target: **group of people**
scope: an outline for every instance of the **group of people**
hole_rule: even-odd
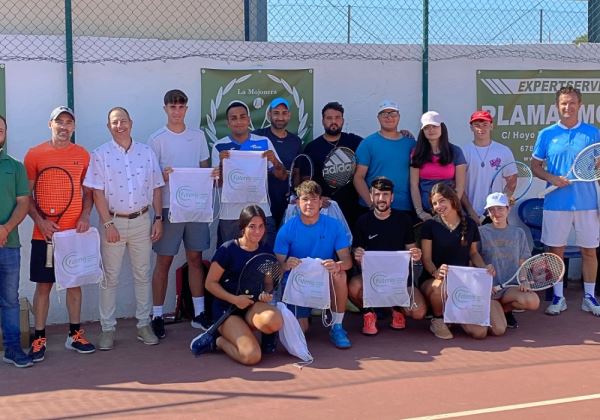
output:
[[[125,251],[129,253],[134,281],[138,340],[153,346],[166,337],[163,311],[169,270],[183,240],[189,269],[189,281],[194,309],[193,327],[204,330],[232,304],[238,309],[219,327],[219,337],[197,352],[201,353],[219,348],[239,363],[258,364],[263,353],[273,352],[283,320],[270,294],[263,294],[258,301],[236,294],[229,280],[238,277],[245,263],[259,252],[274,253],[287,273],[307,257],[320,258],[330,277],[332,291],[330,340],[338,349],[352,347],[343,323],[347,299],[360,309],[363,317],[362,334],[377,334],[377,311],[363,307],[361,265],[365,251],[409,250],[413,262],[422,268],[409,286],[416,305],[391,308],[391,329],[405,329],[405,316],[420,320],[431,315],[430,328],[437,338],[449,339],[454,336],[443,320],[443,284],[449,265],[484,267],[498,286],[508,279],[531,254],[525,231],[507,222],[511,206],[510,188],[517,174],[504,168],[508,194],[489,192],[489,185],[497,170],[514,159],[509,148],[492,140],[493,117],[486,111],[475,111],[469,121],[474,140],[462,149],[450,143],[448,129],[441,115],[433,110],[423,114],[418,138],[400,127],[399,105],[384,100],[377,109],[378,131],[365,138],[343,132],[344,107],[335,101],[322,107],[323,134],[303,147],[301,139],[286,129],[293,113],[286,98],[274,98],[267,111],[271,126],[251,132],[249,109],[245,103],[235,100],[226,107],[228,134],[209,148],[203,132],[185,125],[188,98],[181,90],[171,90],[163,97],[167,124],[151,135],[146,145],[131,138],[133,121],[127,110],[119,106],[108,111],[107,124],[112,139],[90,153],[70,141],[76,126],[73,110],[59,106],[50,114],[51,139],[29,150],[22,164],[6,154],[6,119],[0,118],[0,162],[2,178],[0,216],[0,298],[5,361],[22,368],[44,360],[49,297],[55,278],[54,269],[45,267],[47,242],[57,230],[74,229],[82,233],[90,227],[90,213],[94,204],[99,215],[105,286],[100,289],[99,310],[102,331],[95,347],[86,337],[80,323],[82,296],[80,287],[66,289],[69,327],[65,348],[82,353],[113,349],[116,339],[116,303],[118,282]],[[578,90],[566,85],[557,92],[555,101],[561,120],[539,132],[531,164],[534,175],[560,188],[545,199],[542,241],[560,257],[574,225],[577,245],[581,247],[584,287],[582,309],[600,317],[600,306],[594,295],[600,227],[595,185],[570,182],[565,176],[579,150],[600,140],[599,129],[578,120],[582,99]],[[174,223],[169,222],[169,176],[176,168],[213,167],[213,178],[223,181],[223,161],[230,158],[233,150],[260,150],[268,165],[268,201],[257,203],[220,203],[217,248],[206,277],[202,268],[202,253],[210,248],[209,224],[200,222]],[[34,222],[29,277],[36,285],[33,303],[35,323],[34,340],[28,355],[20,348],[18,291],[20,259],[17,227],[28,213]],[[73,176],[76,193],[70,207],[58,223],[40,216],[30,194],[38,174],[48,166],[61,166]],[[523,285],[495,292],[491,298],[490,327],[462,324],[466,333],[475,338],[503,334],[506,328],[518,326],[511,310],[537,310],[539,296]],[[330,150],[343,146],[355,151],[357,164],[352,183],[334,188],[323,181],[322,170]],[[301,153],[308,154],[314,165],[314,180],[304,179],[295,188],[298,215],[284,222],[289,193],[287,180],[293,159]],[[554,299],[545,312],[556,316],[566,309],[561,282],[554,286]],[[320,212],[334,199],[352,231],[352,244],[340,220]],[[308,330],[311,308],[289,305],[304,331]],[[151,249],[157,254],[152,274]],[[211,296],[210,304],[205,302],[205,288]],[[254,334],[255,329],[262,333],[260,341]]]

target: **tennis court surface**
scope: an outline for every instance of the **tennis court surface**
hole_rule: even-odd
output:
[[[119,320],[115,350],[80,356],[63,348],[67,326],[49,326],[47,359],[30,369],[17,369],[7,365],[0,366],[0,418],[56,419],[85,417],[90,418],[174,418],[285,418],[394,419],[430,416],[434,418],[456,418],[469,415],[473,418],[598,418],[600,409],[600,319],[579,310],[582,290],[567,290],[569,309],[558,317],[545,316],[542,312],[516,314],[521,326],[502,337],[491,337],[481,341],[470,339],[454,327],[455,339],[447,341],[437,339],[428,331],[429,321],[409,322],[406,330],[398,332],[387,328],[388,320],[378,322],[380,334],[372,338],[360,335],[361,317],[357,314],[348,314],[344,322],[354,346],[347,351],[337,350],[329,342],[326,330],[315,317],[307,340],[316,362],[302,370],[292,365],[297,360],[279,348],[276,354],[266,356],[256,368],[238,365],[219,352],[195,358],[188,349],[189,342],[196,332],[186,322],[167,326],[167,338],[157,346],[146,346],[136,340],[134,320]],[[89,337],[94,341],[99,331],[98,323],[85,325]]]

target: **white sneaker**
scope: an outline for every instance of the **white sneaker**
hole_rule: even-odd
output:
[[[594,315],[596,316],[600,316],[600,305],[594,296],[586,293],[583,298],[582,302],[581,309],[586,312],[590,312]]]
[[[560,315],[561,312],[566,310],[567,308],[566,299],[563,297],[554,296],[553,299],[552,303],[546,308],[545,313],[549,315]]]

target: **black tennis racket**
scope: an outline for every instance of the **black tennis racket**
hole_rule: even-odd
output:
[[[311,180],[314,174],[312,159],[307,154],[299,154],[294,159],[291,164],[288,176],[288,202],[292,203],[295,198],[295,194],[294,189],[302,182],[306,180]]]
[[[33,191],[33,198],[38,212],[41,216],[58,224],[61,218],[70,206],[74,195],[74,184],[71,175],[64,169],[60,167],[47,167],[40,172],[35,181]],[[53,268],[53,247],[51,239],[46,238],[47,247],[46,250],[46,260],[45,267],[49,268]]]
[[[253,301],[257,301],[262,292],[272,294],[279,284],[283,276],[283,270],[281,265],[277,259],[273,254],[265,253],[261,253],[254,256],[246,262],[239,276],[238,283],[237,295],[243,295],[252,296]],[[190,349],[194,354],[199,355],[208,349],[212,348],[218,332],[218,328],[222,325],[229,316],[238,309],[236,305],[231,305],[228,310],[221,315],[206,331],[193,339],[190,345]]]
[[[323,179],[330,188],[340,188],[348,184],[353,178],[356,167],[356,160],[355,153],[350,148],[341,146],[332,149],[326,157],[324,161],[322,172]]]

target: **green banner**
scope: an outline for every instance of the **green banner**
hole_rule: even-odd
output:
[[[493,139],[510,147],[517,161],[529,162],[539,130],[558,121],[559,117],[555,101],[555,93],[563,86],[571,85],[581,90],[583,97],[583,104],[580,110],[580,120],[595,125],[600,125],[600,71],[589,70],[541,70],[513,71],[477,70],[477,108],[489,111],[494,118]]]
[[[6,95],[5,74],[5,65],[1,63],[0,64],[0,115],[2,115],[6,117]]]
[[[234,100],[239,100],[245,103],[250,109],[251,125],[250,130],[266,127],[270,124],[267,117],[268,105],[274,97],[282,97],[288,100],[290,104],[291,119],[287,128],[289,132],[297,133],[305,143],[313,139],[313,69],[289,70],[235,70],[201,69],[201,126],[207,135],[210,145],[229,133],[226,123],[225,111],[229,103]]]

